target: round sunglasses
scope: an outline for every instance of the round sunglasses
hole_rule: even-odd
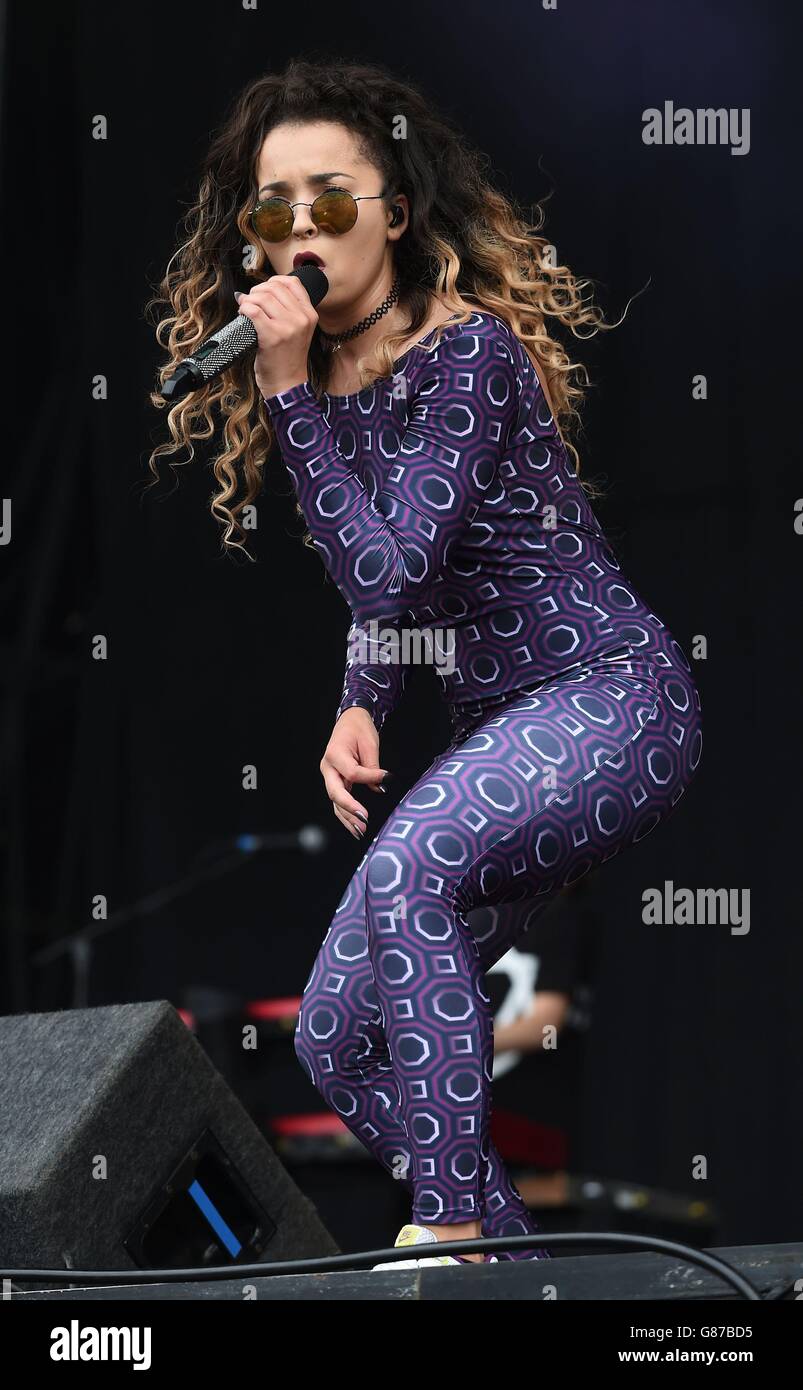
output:
[[[341,236],[355,225],[358,213],[357,202],[364,200],[372,200],[385,197],[385,189],[378,195],[362,195],[356,198],[346,189],[330,188],[318,195],[312,203],[292,203],[280,196],[274,196],[259,202],[250,215],[251,225],[259,238],[269,242],[279,242],[285,240],[293,230],[295,208],[299,206],[309,206],[312,219],[318,229]]]

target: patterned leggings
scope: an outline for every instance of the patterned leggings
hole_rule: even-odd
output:
[[[430,1224],[480,1221],[485,1236],[535,1234],[541,1229],[532,1219],[489,1137],[494,1023],[483,981],[487,969],[509,949],[532,916],[503,906],[538,898],[544,909],[553,894],[647,835],[674,807],[699,766],[702,740],[699,694],[679,649],[650,658],[634,657],[630,647],[622,656],[606,656],[499,704],[456,736],[411,788],[371,843],[342,897],[305,987],[295,1035],[296,1054],[325,1101],[385,1168],[411,1192],[413,1222]],[[499,1259],[544,1257],[552,1252],[537,1249],[497,1252]],[[475,936],[468,917],[473,908],[495,906],[500,910],[476,914],[481,925]]]

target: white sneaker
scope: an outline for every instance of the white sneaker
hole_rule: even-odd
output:
[[[394,1248],[434,1244],[440,1243],[434,1233],[427,1228],[409,1222],[402,1227],[394,1243]],[[453,1256],[447,1255],[425,1257],[395,1262],[387,1262],[374,1265],[372,1269],[394,1269],[444,1265],[459,1265],[478,1262],[460,1260]],[[496,1255],[491,1255],[485,1263],[499,1262]]]

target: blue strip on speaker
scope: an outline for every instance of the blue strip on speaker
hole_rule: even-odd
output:
[[[241,1244],[196,1179],[188,1189],[189,1195],[193,1198],[228,1251],[232,1256],[236,1256],[242,1248]]]

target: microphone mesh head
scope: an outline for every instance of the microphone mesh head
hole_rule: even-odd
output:
[[[328,279],[320,267],[310,262],[300,264],[296,269],[290,272],[299,279],[306,290],[313,308],[323,299],[328,291],[329,285]]]

